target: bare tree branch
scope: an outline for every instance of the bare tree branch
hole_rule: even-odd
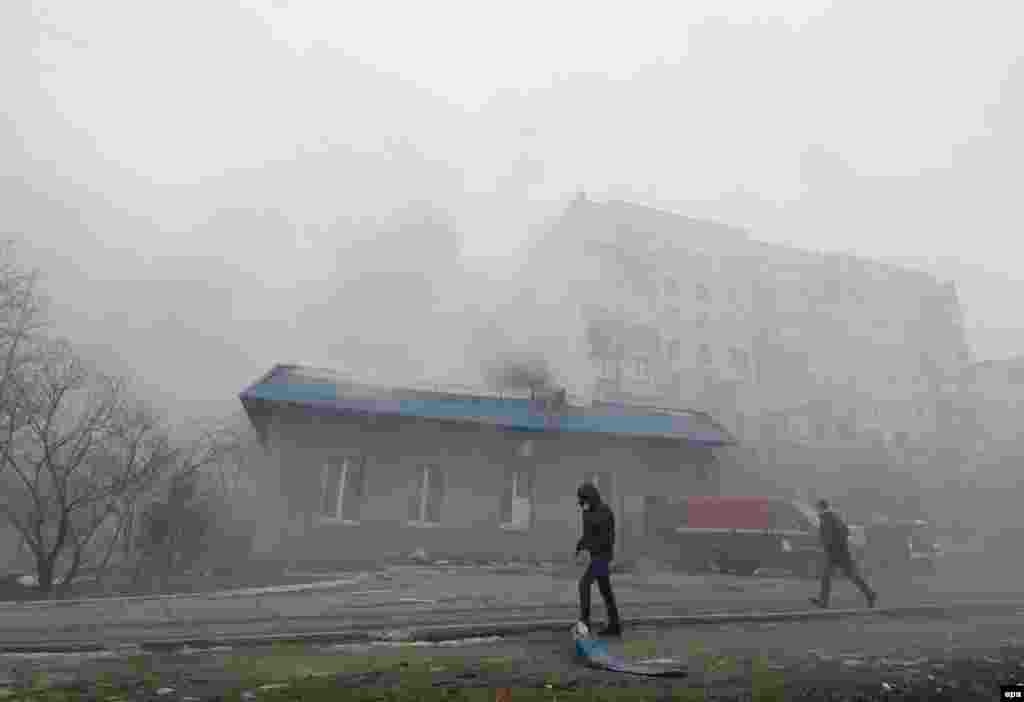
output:
[[[18,412],[29,430],[10,442],[6,462],[17,482],[24,504],[25,517],[9,521],[25,535],[35,556],[40,589],[62,595],[82,567],[106,564],[114,546],[96,545],[98,531],[112,528],[115,540],[123,532],[119,521],[127,511],[122,508],[148,489],[162,472],[170,469],[177,455],[149,407],[132,400],[123,381],[93,372],[83,364],[65,342],[54,342],[45,347],[38,370],[29,381],[20,384]],[[56,572],[61,563],[65,564],[64,573]]]

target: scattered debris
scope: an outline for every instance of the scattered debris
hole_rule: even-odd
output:
[[[464,646],[500,642],[503,638],[500,636],[491,636],[487,637],[476,637],[438,642],[439,646],[451,647],[456,646]]]
[[[895,659],[883,658],[879,661],[884,665],[892,667],[901,667],[905,668],[916,667],[923,665],[927,663],[927,658],[920,658],[909,660],[901,660]]]
[[[174,693],[176,689],[168,687],[162,687],[156,690],[157,696],[166,696]]]

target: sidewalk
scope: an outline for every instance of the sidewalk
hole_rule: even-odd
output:
[[[487,608],[533,608],[575,606],[578,597],[574,572],[565,577],[541,573],[501,574],[480,569],[439,569],[435,567],[396,568],[352,578],[308,585],[210,594],[52,602],[4,603],[0,608],[0,640],[15,632],[92,630],[104,625],[145,626],[185,623],[231,623],[251,621],[335,617],[383,608],[401,612],[409,610],[460,611]],[[710,608],[747,603],[751,601],[806,604],[807,586],[793,580],[741,579],[718,576],[703,577],[665,574],[644,576],[620,574],[615,580],[618,598],[626,607],[632,604],[677,603],[691,610],[695,605]]]
[[[576,572],[549,574],[535,572],[501,573],[475,568],[400,567],[326,583],[217,594],[10,604],[0,607],[0,639],[24,640],[29,633],[94,632],[115,626],[121,627],[232,624],[257,621],[355,617],[386,609],[397,615],[422,611],[455,613],[508,608],[572,608],[577,604]],[[694,576],[660,573],[651,575],[621,574],[614,578],[617,597],[623,609],[657,604],[672,605],[681,611],[694,612],[728,609],[805,607],[816,583],[792,579],[740,578],[725,576]],[[835,606],[859,606],[858,593],[840,583],[836,589]],[[905,603],[920,603],[920,597],[905,597]],[[885,605],[897,604],[889,598]]]
[[[57,602],[5,603],[0,607],[0,642],[44,640],[58,635],[81,639],[128,635],[135,630],[231,630],[252,625],[318,629],[328,621],[340,629],[364,621],[425,617],[438,622],[460,623],[511,611],[557,612],[559,617],[572,615],[578,600],[576,581],[581,567],[544,572],[533,569],[433,566],[400,566],[319,583],[208,594]],[[612,579],[624,617],[655,606],[675,614],[753,611],[792,611],[808,609],[808,597],[817,592],[817,582],[792,578],[746,578],[718,575],[698,576],[661,572],[616,574]],[[877,582],[883,608],[990,598],[1015,599],[1013,589],[1000,591],[975,579],[973,583],[941,582],[934,579],[893,585]],[[833,602],[834,608],[861,608],[864,602],[850,583],[837,578]],[[600,597],[594,593],[595,617],[603,612]]]

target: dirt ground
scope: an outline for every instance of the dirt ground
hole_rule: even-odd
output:
[[[881,616],[865,619],[778,624],[634,630],[612,648],[630,658],[676,657],[686,659],[691,675],[685,680],[657,680],[588,669],[574,655],[569,634],[545,633],[510,639],[471,641],[451,645],[329,646],[279,646],[247,649],[187,650],[155,655],[0,656],[0,690],[7,689],[9,698],[30,687],[44,685],[77,689],[83,699],[154,699],[193,702],[225,698],[231,690],[248,691],[254,701],[277,685],[292,687],[302,678],[327,678],[338,688],[422,685],[445,687],[549,687],[553,691],[595,687],[650,689],[653,698],[672,696],[716,700],[765,699],[808,700],[994,700],[1000,684],[1024,679],[1024,616],[950,619],[898,619]]]

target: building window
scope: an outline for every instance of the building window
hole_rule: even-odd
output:
[[[730,348],[730,361],[734,370],[742,377],[747,377],[750,369],[749,356],[746,350],[735,348]]]
[[[698,363],[702,366],[708,366],[712,364],[713,360],[711,348],[709,344],[700,344],[698,352]]]
[[[362,505],[365,497],[365,459],[357,457],[346,457],[329,461],[324,467],[322,482],[322,494],[320,515],[323,519],[347,522],[358,522]]]
[[[678,339],[670,341],[668,348],[668,356],[670,360],[675,361],[679,360],[681,355],[681,343]]]
[[[709,315],[705,312],[701,312],[698,316],[696,321],[696,325],[698,329],[703,329],[707,326],[709,319]]]
[[[679,307],[674,305],[667,306],[667,314],[673,321],[677,321],[683,316]]]
[[[797,439],[807,441],[810,437],[810,420],[802,416],[794,416],[786,418],[786,426],[787,434]]]
[[[815,439],[818,441],[825,441],[828,437],[828,427],[826,423],[822,422],[817,422],[815,426]]]
[[[416,487],[410,500],[409,517],[410,523],[421,526],[434,525],[439,524],[441,520],[441,510],[445,493],[444,474],[438,465],[422,465],[417,468],[416,475]]]
[[[665,280],[664,288],[666,296],[678,296],[680,292],[679,282],[674,279],[669,278]]]
[[[711,298],[709,288],[705,284],[701,283],[696,285],[696,296],[698,301],[705,302],[710,302]]]
[[[616,380],[618,373],[618,362],[613,359],[608,359],[606,358],[599,361],[599,366],[600,378],[603,380]]]
[[[650,377],[649,361],[645,358],[634,358],[634,371],[637,378],[644,380],[648,380]]]
[[[611,358],[615,356],[616,344],[614,330],[610,324],[597,322],[590,322],[587,327],[586,335],[591,354],[596,357],[603,358]]]
[[[508,470],[501,508],[501,527],[506,530],[525,530],[529,528],[532,522],[533,510],[533,486],[534,476],[533,471],[523,468],[516,468]]]

